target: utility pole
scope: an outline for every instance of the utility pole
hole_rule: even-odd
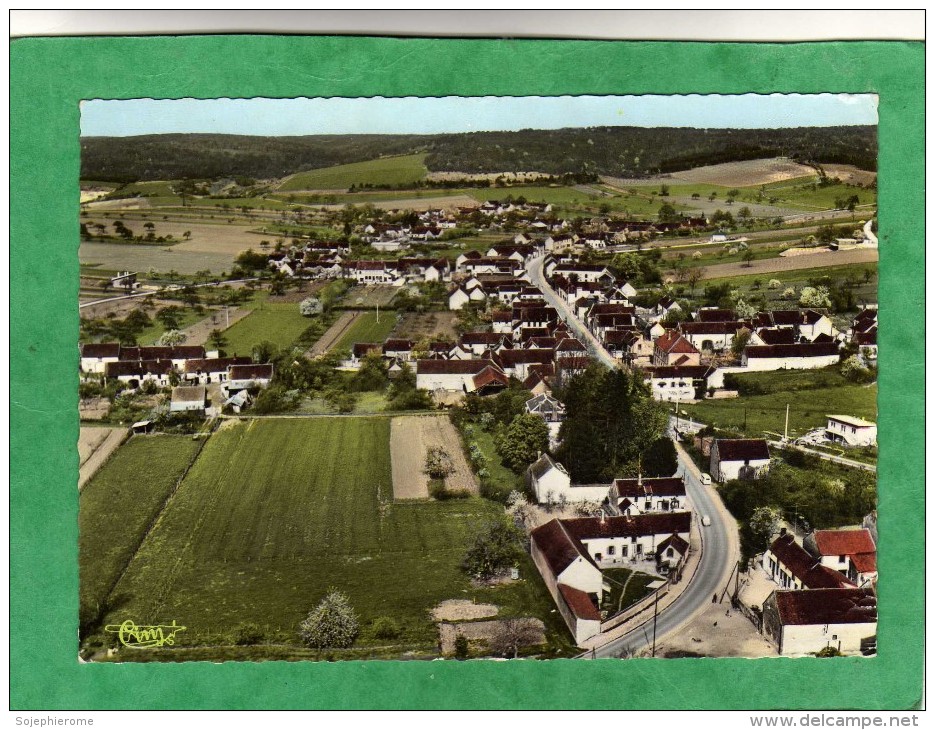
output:
[[[789,409],[789,405],[787,402],[785,420],[784,432],[784,436],[783,440],[785,444],[788,440],[788,431]]]
[[[653,628],[652,658],[654,658],[656,654],[656,633],[657,623],[658,603],[659,589],[656,590],[654,605]]]
[[[376,322],[378,325],[380,321],[379,304],[378,302],[376,305]]]
[[[678,431],[679,421],[679,411],[680,395],[681,394],[677,393],[676,398],[676,406],[675,410],[676,418],[675,428],[676,432]]]

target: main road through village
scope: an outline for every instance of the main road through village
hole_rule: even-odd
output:
[[[686,491],[692,502],[697,521],[702,516],[710,517],[710,525],[699,527],[702,538],[702,554],[697,568],[679,597],[659,613],[655,620],[655,632],[657,641],[666,635],[682,628],[716,596],[720,600],[739,558],[739,537],[735,521],[725,508],[713,486],[702,485],[699,471],[690,458],[679,448],[679,473],[684,475]],[[586,346],[593,357],[611,368],[620,366],[549,285],[543,274],[543,255],[530,260],[526,267],[531,280],[542,292],[547,302],[557,310],[562,318]],[[588,658],[616,657],[631,655],[653,644],[653,621],[651,617],[642,624],[587,654]]]

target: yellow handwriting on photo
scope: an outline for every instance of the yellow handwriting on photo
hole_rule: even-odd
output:
[[[113,624],[105,626],[105,631],[118,634],[119,641],[124,646],[137,649],[170,646],[175,645],[175,635],[181,631],[185,631],[186,627],[177,625],[174,619],[170,625],[136,625],[134,621],[128,620],[120,624]]]

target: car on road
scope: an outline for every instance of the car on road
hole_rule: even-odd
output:
[[[711,520],[710,516],[706,515],[702,515],[701,522],[703,526],[707,527],[711,525]]]
[[[708,486],[712,484],[712,479],[710,475],[706,473],[702,473],[700,479],[702,485]]]

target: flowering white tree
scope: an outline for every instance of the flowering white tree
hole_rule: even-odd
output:
[[[304,316],[313,316],[322,313],[322,304],[316,297],[308,297],[301,302],[299,306],[300,308],[300,313]]]
[[[161,346],[170,347],[180,345],[186,341],[187,337],[186,335],[178,330],[174,329],[165,332],[159,339],[159,343]]]
[[[803,287],[800,292],[800,297],[799,301],[801,306],[814,307],[830,307],[831,305],[828,288],[823,286],[816,287]]]
[[[777,279],[771,279],[768,283],[768,288],[772,290],[778,289],[782,286],[782,282]]]
[[[299,634],[305,644],[311,648],[321,650],[327,648],[347,648],[353,644],[359,633],[359,620],[346,595],[332,588],[327,595],[300,625]]]

